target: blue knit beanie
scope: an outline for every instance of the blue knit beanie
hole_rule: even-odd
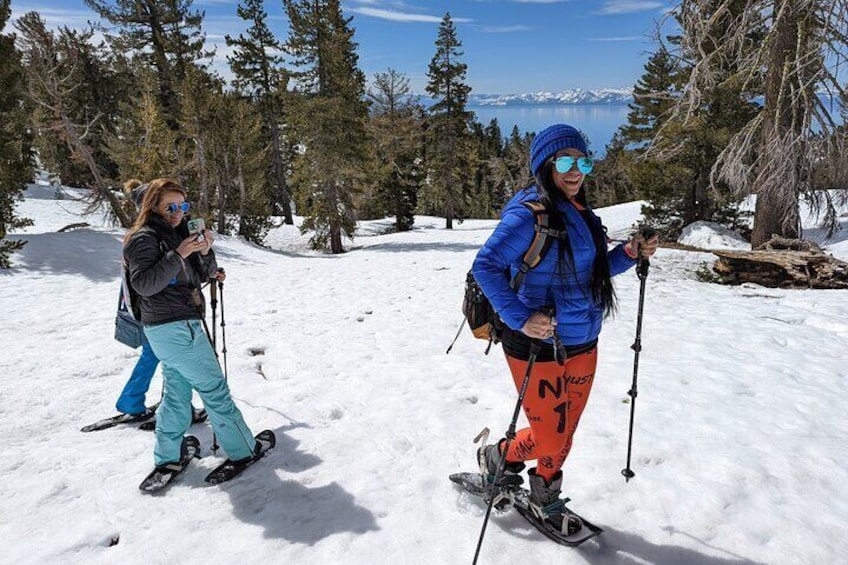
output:
[[[575,148],[588,156],[588,150],[582,134],[578,129],[566,124],[555,124],[544,129],[534,137],[530,149],[530,172],[535,176],[546,160],[562,149]]]

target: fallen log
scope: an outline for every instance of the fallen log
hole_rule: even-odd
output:
[[[750,282],[773,288],[848,289],[848,262],[842,261],[824,253],[815,242],[803,240],[789,240],[776,237],[753,251],[714,250],[713,254],[719,257],[713,266],[713,270],[719,277],[719,282],[726,284],[739,284]]]

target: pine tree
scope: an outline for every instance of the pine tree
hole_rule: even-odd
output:
[[[681,158],[659,160],[645,153],[671,117],[671,110],[680,91],[678,81],[679,64],[664,46],[660,45],[658,50],[650,56],[644,67],[645,71],[634,87],[634,99],[629,108],[627,123],[620,128],[607,148],[605,158],[598,163],[598,171],[591,177],[594,184],[593,194],[599,194],[595,205],[616,203],[617,195],[634,193],[649,202],[642,210],[647,220],[667,238],[674,239],[688,222],[683,217],[693,217],[687,211],[686,194],[693,192],[695,172],[684,166]]]
[[[15,47],[13,35],[3,33],[10,16],[10,0],[0,0],[0,84],[4,85],[0,92],[0,268],[10,268],[10,255],[24,246],[26,242],[22,240],[6,240],[9,231],[32,224],[31,220],[17,216],[15,212],[15,203],[19,200],[27,184],[33,177],[33,158],[30,135],[28,131],[24,100],[25,83],[20,54]]]
[[[656,168],[644,154],[663,124],[668,119],[679,90],[676,80],[678,73],[678,64],[663,44],[658,51],[652,54],[645,65],[645,71],[633,88],[633,102],[628,105],[630,109],[626,123],[619,128],[606,148],[605,156],[597,162],[595,170],[588,181],[592,184],[593,206],[611,205],[635,197],[650,199],[653,195],[664,193],[668,187],[659,185],[659,178],[652,178],[649,174],[639,175],[636,168],[649,169],[652,173]],[[653,216],[651,221],[664,232],[669,231],[666,221],[660,222]],[[645,180],[644,185],[636,183],[636,179]],[[679,186],[673,183],[671,191]]]
[[[110,159],[117,164],[120,178],[126,179],[135,178],[145,181],[164,176],[179,178],[183,176],[181,164],[175,149],[178,136],[169,128],[159,103],[156,78],[150,70],[142,67],[136,69],[137,74],[134,95],[120,105],[121,118],[114,133],[107,136],[106,145]]]
[[[472,187],[474,171],[474,157],[469,132],[472,114],[465,109],[471,89],[465,82],[467,65],[460,61],[464,53],[450,14],[446,12],[439,27],[435,53],[428,67],[426,92],[436,100],[429,109],[429,124],[427,145],[428,167],[430,179],[430,202],[440,204],[446,219],[446,229],[452,229],[455,216],[460,219],[464,216],[463,202]]]
[[[224,92],[223,85],[210,90],[209,103],[209,121],[205,147],[208,154],[209,174],[216,198],[213,207],[217,210],[216,229],[221,233],[232,233],[237,223],[237,233],[249,240],[261,244],[270,225],[270,210],[264,190],[265,162],[264,145],[260,115],[251,101],[233,92]]]
[[[643,146],[653,139],[664,121],[670,117],[670,111],[679,93],[678,64],[663,45],[650,56],[644,67],[645,71],[637,82],[633,89],[633,102],[628,105],[630,109],[626,124],[620,128],[621,140],[624,144],[639,147]]]
[[[293,184],[297,185],[306,218],[301,230],[315,230],[310,242],[315,248],[328,249],[333,253],[343,253],[342,235],[352,237],[355,224],[354,198],[364,180],[367,156],[366,135],[367,106],[364,100],[365,84],[364,75],[358,67],[357,44],[353,41],[354,30],[350,25],[352,18],[344,18],[339,0],[283,0],[291,24],[286,48],[298,70],[292,73],[300,95],[293,103],[298,105],[292,113],[292,123],[298,140],[305,149],[294,164]]]
[[[819,90],[842,92],[845,88],[839,65],[848,62],[848,46],[845,30],[848,25],[848,3],[844,0],[718,0],[709,2],[682,0],[675,12],[681,25],[684,53],[692,55],[692,69],[688,76],[684,92],[675,109],[683,124],[690,125],[695,112],[716,89],[730,82],[738,91],[765,94],[762,110],[749,118],[724,146],[711,171],[710,187],[724,181],[738,195],[757,194],[752,241],[755,247],[769,240],[773,233],[787,238],[800,235],[799,195],[803,195],[826,211],[825,218],[833,230],[838,226],[831,192],[815,190],[814,170],[822,165],[822,159],[844,159],[844,152],[839,149],[839,136],[834,136],[836,123],[827,106],[816,94]],[[728,63],[736,67],[728,78]]]
[[[94,160],[107,177],[114,178],[118,172],[116,164],[110,159],[106,151],[105,138],[115,133],[121,102],[129,97],[132,86],[128,73],[122,69],[124,63],[121,57],[106,49],[102,42],[95,44],[93,40],[94,31],[90,29],[74,30],[62,27],[55,32],[56,72],[77,86],[73,89],[67,89],[64,96],[64,107],[76,124],[97,124],[87,129],[85,137]],[[87,162],[75,159],[65,140],[51,131],[38,130],[35,145],[41,162],[46,169],[58,175],[65,186],[87,187],[95,181]],[[48,109],[36,106],[33,113],[34,120],[42,123],[51,119]]]
[[[632,200],[637,198],[637,190],[631,179],[631,173],[635,165],[633,160],[637,158],[638,150],[628,149],[620,128],[613,136],[611,142],[607,145],[604,157],[596,162],[595,169],[586,181],[590,183],[588,193],[592,195],[592,205],[596,207],[608,206]]]
[[[185,183],[197,187],[196,196],[199,210],[210,222],[216,211],[220,215],[222,211],[216,201],[213,174],[224,155],[213,152],[213,138],[231,134],[223,131],[216,117],[225,86],[223,80],[204,69],[193,65],[188,68],[188,72],[180,87],[180,96],[183,101],[179,125],[179,135],[175,140],[176,153],[182,166],[180,175],[185,177]],[[226,233],[225,226],[219,221],[218,227],[221,233]]]
[[[41,110],[36,117],[36,127],[42,131],[51,130],[67,144],[71,157],[85,164],[92,178],[88,212],[97,209],[105,202],[122,227],[129,227],[132,221],[112,190],[114,183],[95,159],[95,151],[88,138],[88,131],[97,126],[100,114],[92,116],[89,121],[80,123],[80,116],[75,113],[74,94],[81,86],[81,78],[63,63],[61,50],[57,47],[56,34],[47,30],[44,22],[36,12],[29,12],[19,19],[15,26],[20,30],[28,88],[27,95],[30,103]]]
[[[171,130],[177,130],[180,112],[179,89],[188,72],[188,66],[211,55],[203,49],[205,36],[201,30],[203,13],[192,9],[192,0],[85,0],[86,4],[105,20],[119,29],[117,35],[112,35],[109,28],[101,26],[115,51],[134,55],[153,67],[156,72],[159,102],[166,118],[166,122]]]
[[[529,133],[521,134],[517,126],[513,126],[504,148],[504,161],[510,180],[507,190],[506,199],[507,200],[526,187],[534,183],[534,179],[530,170],[529,161],[530,147],[535,134]]]
[[[266,24],[267,14],[264,8],[264,0],[243,0],[236,10],[240,18],[250,23],[246,36],[242,34],[237,38],[226,35],[227,46],[234,47],[233,54],[227,58],[235,76],[234,87],[247,94],[258,103],[263,119],[263,124],[268,136],[270,163],[269,179],[275,205],[283,215],[286,224],[293,224],[291,202],[286,175],[287,165],[284,158],[282,123],[284,119],[283,100],[289,78],[282,67],[283,59],[280,54],[284,47],[275,37]]]
[[[396,216],[395,229],[400,232],[412,229],[419,190],[423,180],[422,159],[422,129],[424,109],[412,94],[408,77],[393,69],[376,74],[368,96],[371,103],[371,116],[369,122],[369,131],[376,157],[377,168],[376,175],[377,189],[372,198],[382,206],[383,210]],[[372,205],[372,209],[378,209],[377,205]]]
[[[675,115],[674,109],[682,94],[681,80],[689,71],[685,59],[675,58],[663,43],[645,64],[645,72],[636,85],[627,124],[620,129],[617,146],[610,146],[597,174],[598,190],[613,198],[632,195],[649,200],[642,213],[666,238],[675,239],[686,225],[699,220],[719,222],[730,228],[740,228],[738,200],[731,197],[728,187],[722,183],[710,184],[710,171],[718,156],[728,141],[757,110],[733,79],[737,68],[734,62],[726,61],[719,75],[720,79],[703,98],[700,106],[693,109],[685,122]],[[719,26],[728,25],[724,15],[717,15],[709,25]],[[680,43],[680,38],[669,38],[672,45]],[[703,44],[702,53],[707,52],[712,46]]]

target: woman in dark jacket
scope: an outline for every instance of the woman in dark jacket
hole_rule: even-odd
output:
[[[157,405],[147,409],[145,405],[145,398],[158,365],[159,361],[146,338],[142,337],[141,352],[136,364],[116,403],[116,407],[118,411],[135,417],[138,422],[153,419]],[[136,179],[131,179],[124,184],[124,190],[133,213],[138,213],[143,197],[148,185]],[[120,298],[124,303],[127,310],[132,312],[133,316],[140,319],[140,310],[136,294],[129,285],[126,276],[122,276],[122,286]],[[192,423],[197,423],[205,421],[207,417],[205,410],[192,408]],[[225,277],[224,272],[216,273],[216,279],[223,281]]]
[[[128,266],[130,284],[141,297],[141,317],[145,334],[161,364],[164,381],[163,399],[157,412],[154,460],[159,483],[167,482],[185,467],[185,433],[192,420],[191,398],[193,389],[197,391],[205,406],[218,439],[234,465],[246,464],[267,447],[256,440],[233,401],[229,389],[201,321],[204,314],[204,300],[200,289],[203,282],[216,275],[217,265],[212,247],[214,235],[210,230],[200,236],[189,234],[184,216],[189,208],[184,189],[173,179],[161,178],[150,182],[142,201],[138,219],[125,238],[124,256]]]
[[[474,277],[506,326],[502,340],[507,362],[517,387],[521,387],[530,361],[531,345],[542,345],[533,366],[523,405],[530,427],[518,431],[506,455],[506,483],[520,482],[525,460],[537,460],[537,466],[529,470],[531,503],[538,515],[568,536],[583,528],[576,517],[565,518],[561,511],[562,466],[572,446],[572,439],[592,387],[597,360],[597,343],[603,319],[615,309],[615,298],[611,277],[635,266],[639,253],[649,257],[656,251],[657,239],[646,241],[639,236],[608,251],[605,229],[587,203],[583,181],[593,166],[581,131],[561,123],[541,131],[531,143],[530,166],[537,183],[517,194],[504,209],[500,223],[476,256],[472,269]],[[543,203],[549,215],[551,227],[561,232],[537,266],[527,272],[519,289],[511,288],[510,282],[518,270],[534,236],[537,221],[527,202]],[[506,441],[502,440],[478,453],[484,478],[493,481]]]

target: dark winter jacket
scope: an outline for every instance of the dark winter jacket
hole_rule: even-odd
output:
[[[210,250],[206,257],[197,252],[183,260],[175,250],[188,235],[186,220],[175,228],[157,214],[152,214],[148,223],[133,235],[125,246],[124,255],[132,288],[141,298],[141,320],[146,326],[176,321],[201,318],[203,310],[203,297],[200,290],[202,283],[215,275],[217,267],[214,251]],[[199,307],[194,302],[193,294],[197,295],[201,303]]]
[[[540,196],[536,187],[531,187],[519,193],[505,206],[500,223],[476,256],[472,269],[475,278],[497,313],[509,328],[518,332],[533,313],[553,306],[556,312],[557,332],[565,347],[585,346],[597,339],[601,329],[603,314],[602,306],[592,298],[591,283],[596,249],[588,221],[598,222],[598,229],[602,229],[599,218],[590,210],[581,212],[571,203],[562,199],[557,201],[557,208],[561,214],[561,225],[565,226],[573,253],[574,267],[570,263],[567,252],[560,254],[561,241],[555,240],[540,263],[528,272],[521,287],[517,292],[510,288],[510,281],[520,266],[524,255],[533,240],[536,222],[532,211],[521,203],[528,201],[540,201]],[[618,275],[636,264],[627,255],[622,244],[609,251],[608,256],[611,276]],[[564,257],[565,266],[558,268],[559,257]]]

